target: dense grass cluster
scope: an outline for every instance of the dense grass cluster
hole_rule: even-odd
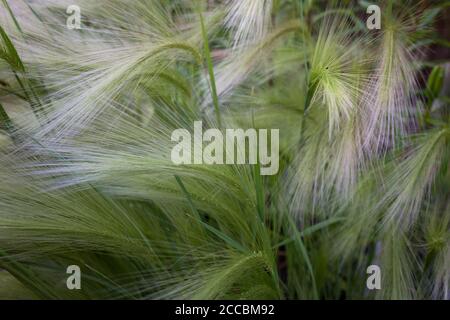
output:
[[[450,68],[446,61],[427,60],[431,45],[448,46],[448,39],[442,39],[433,27],[450,3],[443,1],[387,1],[382,4],[382,29],[367,30],[366,1],[270,0],[185,1],[181,0],[129,0],[1,1],[0,11],[0,298],[90,299],[450,299]],[[280,129],[280,170],[276,176],[260,176],[260,165],[175,165],[171,160],[171,133],[178,128],[192,129],[194,121],[202,121],[206,128],[243,128]],[[66,268],[74,264],[82,269],[82,290],[68,290]],[[82,30],[67,29],[67,6],[75,4],[81,8]],[[381,266],[381,290],[366,289],[367,267],[371,265]]]

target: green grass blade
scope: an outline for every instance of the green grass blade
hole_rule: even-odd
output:
[[[194,204],[191,197],[179,176],[175,176],[176,180],[187,199],[190,207],[196,217],[202,226],[209,231],[215,235],[226,243],[231,247],[239,251],[246,253],[249,251],[239,243],[228,236],[219,230],[201,220],[201,216]]]
[[[25,286],[31,290],[39,297],[45,299],[55,299],[57,298],[47,284],[40,279],[34,272],[30,270],[22,264],[8,258],[7,254],[0,250],[0,266],[6,270],[19,281]]]
[[[2,1],[8,12],[13,20],[13,21],[17,28],[21,33],[23,33],[22,29],[15,16],[7,1],[8,0],[2,0]]]
[[[345,220],[345,218],[331,218],[327,220],[322,222],[321,222],[309,227],[304,229],[304,230],[298,233],[302,237],[308,236],[318,231],[326,228],[329,226]],[[295,236],[287,239],[274,246],[274,248],[277,248],[288,244],[291,243],[297,239],[297,235]]]
[[[304,242],[303,242],[301,233],[299,232],[295,223],[292,219],[291,217],[287,217],[288,221],[292,231],[294,234],[295,242],[294,242],[298,247],[300,251],[309,272],[313,289],[313,295],[315,299],[319,299],[319,294],[317,288],[314,270]]]
[[[210,85],[213,102],[214,107],[216,114],[216,118],[219,128],[223,127],[222,126],[221,116],[219,106],[219,101],[218,97],[214,71],[212,59],[210,50],[208,37],[202,13],[200,11],[199,14],[203,41],[204,43],[204,52],[210,79]]]
[[[3,46],[1,47],[0,48],[0,59],[2,59],[9,63],[13,70],[23,72],[25,69],[23,64],[12,42],[3,28],[0,25],[0,38],[1,36]]]

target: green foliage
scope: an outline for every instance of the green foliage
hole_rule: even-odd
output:
[[[10,65],[13,70],[18,71],[24,71],[24,67],[20,58],[13,44],[6,33],[4,29],[0,26],[0,34],[1,38],[0,47],[0,59],[4,60]]]
[[[444,43],[433,26],[447,4],[440,3],[424,10],[405,1],[388,1],[382,9],[382,30],[365,30],[365,1],[308,1],[268,0],[194,1],[118,0],[98,1],[78,0],[83,18],[81,30],[68,30],[64,23],[66,8],[56,1],[28,4],[19,15],[4,0],[0,12],[13,23],[0,25],[0,135],[10,137],[11,143],[0,142],[0,298],[77,299],[450,299],[450,149],[449,64],[429,60],[423,54],[431,43]],[[276,176],[259,176],[260,165],[176,165],[170,160],[172,131],[179,128],[191,129],[194,121],[203,121],[205,128],[280,128],[280,170]],[[66,267],[77,264],[82,269],[82,291],[66,289]],[[366,288],[367,266],[377,264],[382,270],[382,289],[375,292]],[[21,102],[30,107],[17,115]],[[419,79],[429,74],[425,84]]]

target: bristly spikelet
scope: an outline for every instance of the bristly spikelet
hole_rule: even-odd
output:
[[[90,186],[79,189],[63,189],[43,192],[44,185],[10,163],[11,159],[1,158],[0,178],[6,183],[0,185],[0,223],[2,227],[0,261],[2,268],[9,268],[8,259],[15,259],[13,274],[20,274],[19,265],[25,265],[29,271],[35,269],[40,276],[31,280],[39,286],[39,299],[62,299],[66,298],[89,299],[96,297],[106,299],[190,299],[245,298],[252,291],[259,291],[258,296],[262,298],[279,298],[280,294],[269,269],[273,263],[264,246],[238,249],[223,242],[206,229],[204,223],[187,210],[168,201],[158,210],[148,203],[115,199]],[[58,284],[63,270],[74,263],[84,269],[83,291],[73,292]],[[259,237],[262,244],[266,235],[252,233],[249,238]],[[49,266],[43,259],[52,259],[53,263]],[[234,223],[246,215],[235,216]],[[45,282],[40,283],[43,273],[47,278]],[[107,258],[109,264],[97,263]],[[135,264],[143,264],[145,268],[137,268]],[[50,289],[45,291],[47,281]],[[242,273],[243,267],[249,272]],[[4,250],[12,254],[5,255]]]
[[[422,222],[425,237],[424,238],[425,266],[424,271],[431,281],[426,283],[425,289],[435,299],[439,299],[450,300],[450,213],[450,202],[448,199],[444,204],[437,206],[428,211]],[[428,283],[433,284],[428,286]]]
[[[377,291],[378,298],[385,299],[391,299],[395,300],[404,299],[406,300],[419,298],[417,288],[414,286],[417,284],[416,271],[419,267],[407,234],[392,229],[387,231],[381,244],[381,255],[380,266],[383,271],[381,279],[381,284],[382,290]]]
[[[314,216],[315,212],[315,207],[325,202],[325,198],[329,195],[324,188],[328,185],[324,181],[325,169],[328,163],[328,159],[329,146],[325,137],[325,131],[316,125],[311,131],[317,130],[318,132],[307,137],[307,142],[301,150],[301,156],[299,155],[292,160],[294,164],[289,172],[289,179],[287,185],[287,192],[289,200],[290,213],[300,220],[304,219],[306,215]]]
[[[419,102],[415,96],[417,89],[417,75],[414,63],[418,56],[412,49],[407,36],[411,29],[408,21],[402,21],[386,20],[379,49],[375,48],[378,57],[377,68],[364,92],[361,106],[363,131],[362,136],[364,149],[370,154],[378,152],[384,152],[395,145],[397,139],[405,136],[416,128],[414,114],[421,108]]]
[[[343,122],[348,121],[357,110],[357,106],[362,89],[361,85],[365,82],[364,75],[366,62],[361,53],[365,50],[363,41],[351,33],[349,26],[349,21],[345,19],[337,19],[333,20],[325,19],[313,48],[311,60],[310,81],[308,90],[308,103],[307,108],[312,107],[315,103],[327,109],[329,121],[329,137],[331,138],[335,130],[338,130]]]
[[[345,217],[345,222],[341,224],[333,234],[333,256],[340,260],[345,261],[351,260],[358,251],[360,256],[364,256],[367,249],[371,244],[378,230],[378,225],[380,217],[380,213],[373,209],[373,203],[382,193],[379,187],[380,184],[377,178],[381,174],[374,169],[373,171],[365,172],[364,176],[360,179],[352,194],[343,205],[341,205],[335,215],[341,217]],[[365,260],[357,262],[361,265]],[[367,265],[363,267],[367,268]]]
[[[433,292],[432,291],[433,298],[438,300],[441,299],[446,300],[450,300],[450,246],[450,240],[447,240],[445,247],[441,249],[436,258],[436,261],[434,267]]]
[[[449,134],[449,129],[443,129],[435,132],[431,132],[419,138],[416,146],[386,179],[387,190],[381,202],[389,205],[383,220],[388,224],[393,223],[398,227],[407,229],[415,221],[424,201],[429,197],[431,188],[440,167],[446,163],[443,157],[445,150],[448,146],[447,141]]]
[[[289,184],[289,194],[292,198],[291,211],[302,216],[307,212],[311,214],[321,208],[323,204],[332,202],[333,195],[338,195],[335,202],[345,202],[353,192],[362,164],[362,157],[358,125],[359,115],[358,105],[364,83],[369,60],[364,57],[364,42],[362,38],[353,39],[348,20],[336,18],[332,20],[325,19],[320,28],[317,39],[313,40],[310,57],[310,73],[304,113],[305,120],[298,155],[293,162],[297,164]]]
[[[176,61],[197,64],[201,63],[201,56],[197,49],[199,42],[195,37],[180,37],[179,30],[160,10],[158,5],[149,10],[149,6],[141,3],[135,5],[142,10],[134,14],[134,20],[125,21],[122,12],[115,10],[126,5],[119,1],[112,11],[109,6],[99,8],[92,4],[83,6],[84,2],[80,3],[85,18],[91,23],[88,27],[84,27],[83,32],[67,30],[66,25],[52,25],[51,38],[41,30],[26,30],[27,41],[19,43],[19,47],[24,54],[24,59],[38,78],[51,90],[45,104],[47,123],[39,132],[42,137],[50,132],[61,137],[74,134],[74,127],[82,128],[81,123],[86,125],[113,105],[117,106],[132,103],[123,99],[124,95],[139,91],[151,81],[158,81],[159,75],[173,65]],[[50,22],[54,17],[52,12],[44,9],[40,14]],[[104,23],[115,23],[115,28],[107,28]]]
[[[350,119],[345,122],[341,131],[337,135],[336,139],[333,140],[331,151],[333,156],[330,160],[329,167],[327,168],[328,176],[327,183],[333,186],[333,190],[339,195],[337,201],[344,202],[348,200],[354,191],[362,167],[363,159],[359,141],[358,131],[355,127],[355,122]]]
[[[293,214],[302,218],[307,214],[313,216],[332,203],[337,204],[345,203],[352,195],[358,179],[362,156],[358,150],[359,142],[352,121],[348,120],[341,129],[331,141],[327,135],[328,127],[323,121],[317,126],[312,126],[304,132],[306,141],[305,145],[300,148],[300,155],[293,160],[294,166],[288,186],[288,193],[291,197],[290,207]],[[333,195],[338,195],[333,201]]]
[[[225,21],[226,26],[234,33],[233,42],[233,48],[239,48],[253,45],[263,39],[270,28],[271,22],[272,0],[227,0],[227,15]]]

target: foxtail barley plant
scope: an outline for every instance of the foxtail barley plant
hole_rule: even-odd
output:
[[[381,29],[369,30],[366,25],[368,1],[275,0],[220,0],[198,1],[170,0],[64,0],[1,0],[0,13],[0,298],[15,299],[450,299],[450,55],[435,60],[434,52],[448,52],[448,13],[449,1],[388,1],[376,3],[381,7]],[[195,121],[201,121],[204,130],[236,128],[279,131],[279,169],[276,175],[260,175],[262,164],[176,164],[171,161],[173,131],[181,128],[191,132]],[[81,273],[81,289],[69,290],[67,267],[78,266]],[[80,28],[67,28],[68,6],[80,8]],[[380,286],[374,289],[367,286],[369,266],[379,266]]]

